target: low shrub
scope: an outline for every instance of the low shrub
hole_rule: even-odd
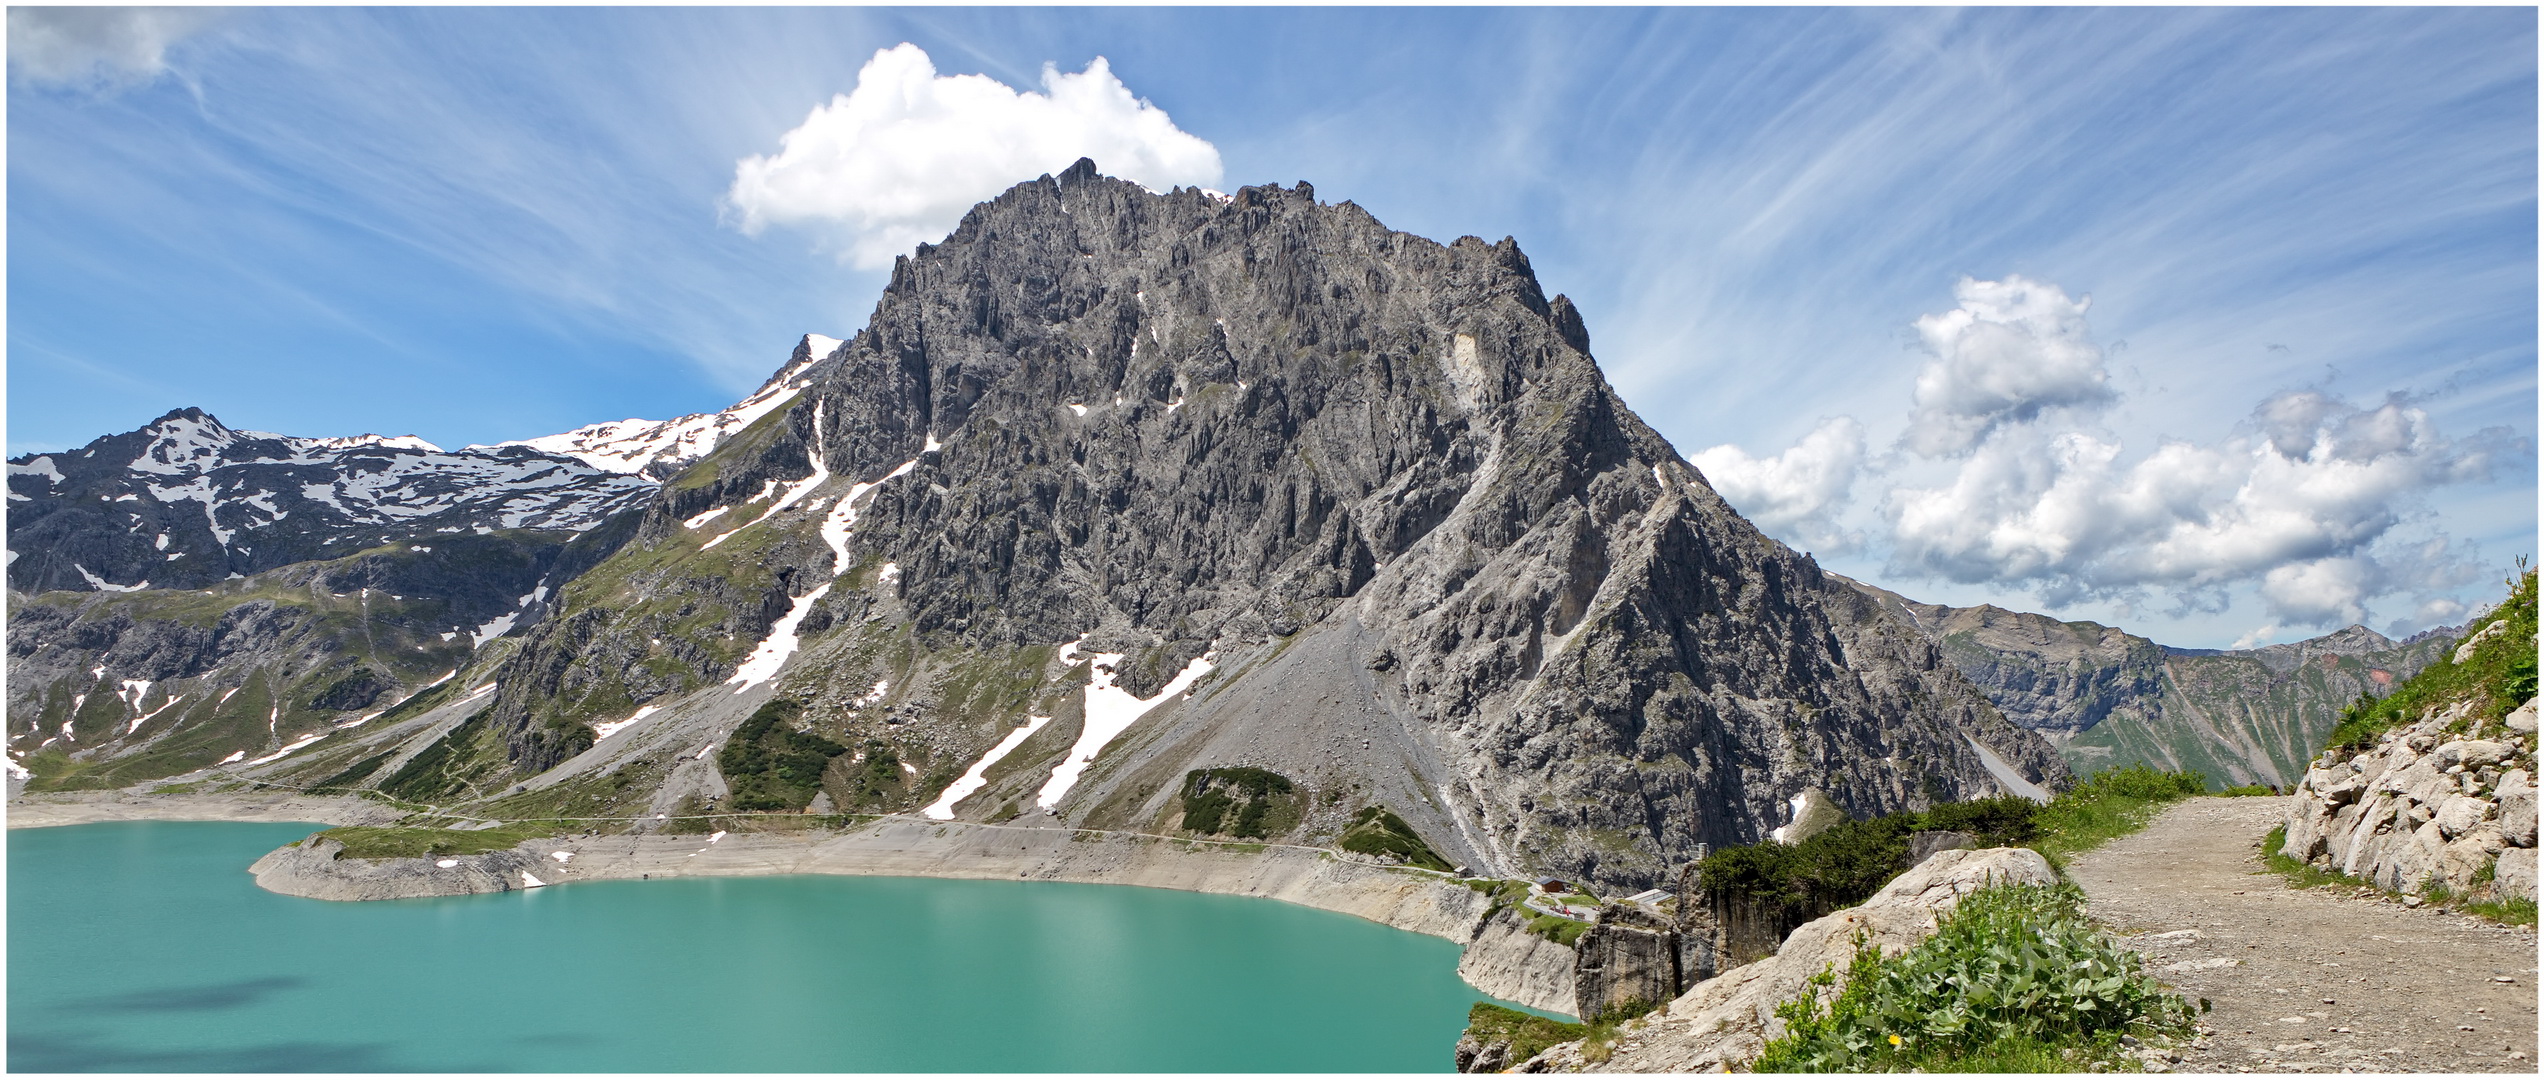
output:
[[[1346,851],[1379,856],[1394,856],[1405,864],[1444,872],[1451,869],[1450,864],[1429,847],[1410,826],[1399,817],[1381,806],[1372,806],[1361,809],[1338,839],[1337,845]]]
[[[832,760],[849,752],[846,746],[793,726],[802,714],[802,704],[788,699],[774,699],[756,708],[717,754],[717,765],[731,792],[730,807],[737,811],[797,810],[807,807],[820,789],[823,775]],[[897,758],[890,763],[898,780]]]
[[[2138,954],[2122,950],[2091,928],[2082,913],[2083,894],[2077,888],[2000,885],[1966,897],[1929,938],[1895,957],[1884,958],[1876,947],[1859,947],[1849,966],[1843,991],[1824,1005],[1820,994],[1838,978],[1834,968],[1815,977],[1813,990],[1777,1007],[1787,1033],[1767,1044],[1754,1067],[1757,1072],[1891,1071],[1962,1072],[2012,1062],[2031,1069],[2082,1068],[2086,1061],[2115,1059],[2120,1036],[2182,1037],[2193,1027],[2194,1008],[2144,975]],[[2078,1049],[2078,1062],[2060,1062],[2054,1050]]]
[[[1184,810],[1183,827],[1201,835],[1231,835],[1244,838],[1262,838],[1287,830],[1296,818],[1294,786],[1285,776],[1256,767],[1224,767],[1190,770],[1180,797]]]

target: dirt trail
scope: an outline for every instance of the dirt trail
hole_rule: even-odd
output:
[[[2502,927],[2427,907],[2416,910],[2346,888],[2298,889],[2261,865],[2258,842],[2281,818],[2284,800],[2276,798],[2197,798],[2167,809],[2148,829],[2075,859],[2069,873],[2089,893],[2089,912],[2145,955],[2149,971],[2189,996],[2213,1001],[2202,1035],[2175,1068],[2187,1072],[2536,1072],[2538,936],[2530,929]]]

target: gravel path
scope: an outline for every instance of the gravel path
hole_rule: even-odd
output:
[[[2197,798],[2167,809],[2148,829],[2075,859],[2069,872],[2089,895],[2089,911],[2146,956],[2148,969],[2189,996],[2213,1001],[2199,1040],[2184,1050],[2178,1069],[2187,1072],[2536,1072],[2538,936],[2531,929],[2502,927],[2427,907],[2417,910],[2349,888],[2298,889],[2261,866],[2258,841],[2280,819],[2284,800],[2273,798]]]

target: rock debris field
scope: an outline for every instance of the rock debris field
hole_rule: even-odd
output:
[[[2199,798],[2171,807],[2147,829],[2076,858],[2068,871],[2089,896],[2089,912],[2145,957],[2149,971],[2190,997],[2210,999],[2214,1008],[2172,1069],[2184,1072],[2536,1072],[2538,936],[2530,928],[2510,928],[2352,888],[2298,888],[2262,866],[2260,839],[2282,819],[2284,798]]]

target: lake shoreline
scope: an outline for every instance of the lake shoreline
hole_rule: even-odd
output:
[[[502,851],[440,859],[338,859],[333,842],[280,847],[249,867],[261,888],[286,895],[346,901],[465,895],[589,881],[794,875],[888,876],[1123,885],[1271,899],[1358,917],[1467,946],[1458,974],[1487,995],[1566,1015],[1572,1010],[1570,952],[1518,947],[1508,920],[1490,920],[1491,898],[1454,880],[1423,871],[1353,862],[1319,850],[1271,845],[1231,845],[1053,827],[999,826],[893,817],[845,830],[796,833],[620,834],[535,839]],[[399,812],[368,800],[280,795],[114,795],[25,797],[8,805],[10,829],[139,820],[287,821],[341,825],[394,823]]]

